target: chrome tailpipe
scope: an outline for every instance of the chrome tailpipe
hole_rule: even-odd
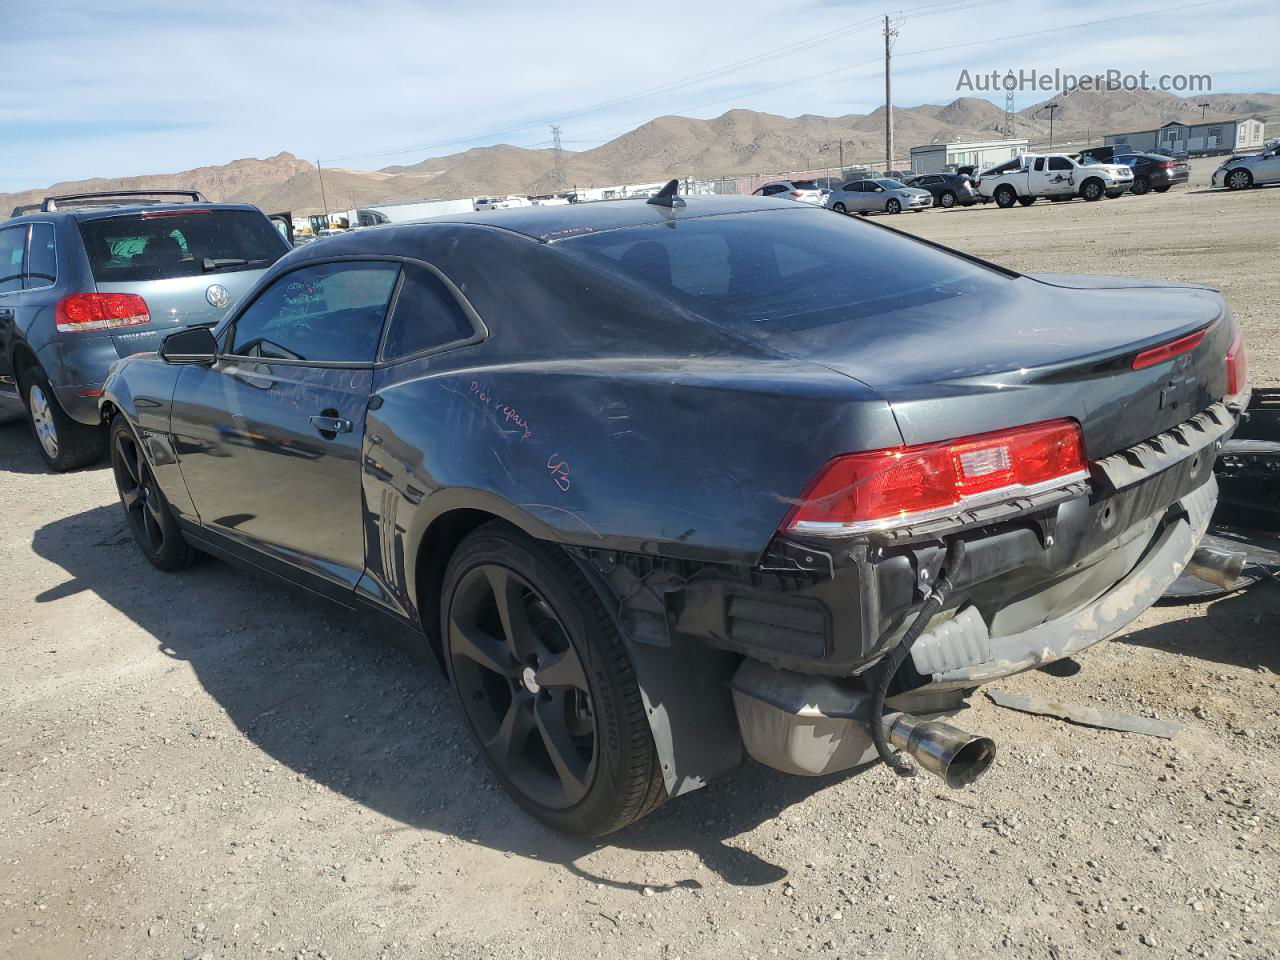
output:
[[[1187,565],[1184,572],[1227,590],[1231,590],[1241,575],[1246,559],[1246,553],[1224,550],[1209,546],[1200,546],[1196,550]]]
[[[888,713],[881,720],[889,743],[912,758],[918,766],[942,779],[949,787],[956,788],[972,784],[984,775],[994,761],[996,750],[994,741],[986,737],[972,735],[942,721],[926,720],[904,713]]]

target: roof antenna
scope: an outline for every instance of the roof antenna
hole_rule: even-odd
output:
[[[678,179],[672,179],[657,193],[649,198],[646,203],[667,207],[686,206],[685,200],[677,196],[679,185]]]

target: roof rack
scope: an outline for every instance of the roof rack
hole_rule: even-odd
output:
[[[10,217],[17,217],[33,211],[37,211],[42,208],[42,204],[38,203],[27,204],[16,206],[11,212]]]
[[[208,202],[204,194],[194,190],[136,190],[132,191],[105,191],[45,197],[39,208],[44,212],[51,212],[59,209],[59,205],[83,203],[90,206],[95,201],[110,198],[141,198],[174,196],[188,198],[193,202],[201,203]]]

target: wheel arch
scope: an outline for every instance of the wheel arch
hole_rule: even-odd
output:
[[[572,547],[547,537],[537,521],[509,507],[497,513],[491,506],[462,505],[437,513],[424,528],[414,551],[413,587],[415,608],[429,647],[443,669],[443,644],[439,629],[444,576],[451,559],[468,534],[494,520],[506,521],[531,537],[560,546],[583,573],[613,621],[630,656],[659,758],[668,796],[675,796],[697,789],[741,763],[743,749],[727,681],[738,664],[738,657],[693,641],[667,647],[638,642],[619,617],[620,601],[603,573],[590,559],[591,551]]]

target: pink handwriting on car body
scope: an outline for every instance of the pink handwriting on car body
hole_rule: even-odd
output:
[[[547,468],[556,484],[562,491],[566,492],[570,489],[571,483],[568,463],[560,458],[558,454],[554,454],[548,459]]]
[[[521,439],[528,440],[533,436],[527,421],[523,418],[515,407],[504,403],[500,399],[495,400],[489,389],[477,381],[470,382],[469,393],[482,404],[493,409],[509,425],[519,429],[522,433]]]

